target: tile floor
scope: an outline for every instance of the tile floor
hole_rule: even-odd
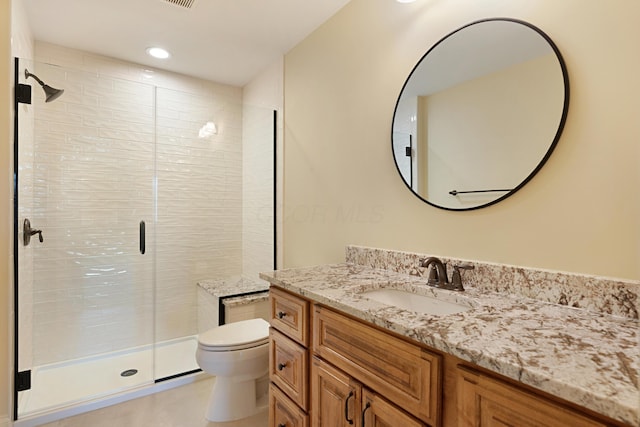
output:
[[[43,425],[43,427],[154,427],[268,427],[268,414],[267,410],[250,418],[238,421],[225,423],[216,423],[207,421],[204,416],[208,398],[214,382],[214,378],[207,378],[187,385],[90,412]]]

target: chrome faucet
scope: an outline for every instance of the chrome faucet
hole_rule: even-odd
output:
[[[470,264],[466,264],[454,265],[451,282],[448,281],[447,267],[446,263],[443,263],[438,257],[428,257],[430,258],[420,259],[420,266],[426,268],[430,268],[427,285],[448,290],[464,291],[460,269],[466,270],[475,268]]]

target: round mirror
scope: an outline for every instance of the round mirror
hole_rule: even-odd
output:
[[[508,197],[527,183],[543,165],[551,154],[561,134],[568,110],[569,88],[566,67],[559,51],[550,38],[539,29],[522,21],[500,18],[474,22],[451,33],[438,42],[422,57],[405,82],[395,108],[392,127],[392,148],[395,162],[402,179],[415,195],[431,205],[448,210],[469,210],[489,206]]]

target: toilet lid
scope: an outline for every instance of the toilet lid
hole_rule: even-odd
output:
[[[229,323],[210,330],[198,336],[198,340],[200,347],[205,348],[210,351],[221,351],[236,350],[253,347],[267,343],[269,334],[269,323],[263,319],[258,318]]]

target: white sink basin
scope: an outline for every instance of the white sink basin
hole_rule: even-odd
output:
[[[392,289],[378,289],[376,290],[366,291],[360,294],[363,297],[389,305],[416,312],[433,315],[446,315],[458,313],[470,310],[470,307],[456,303],[441,300],[441,299],[424,296],[407,291]]]

